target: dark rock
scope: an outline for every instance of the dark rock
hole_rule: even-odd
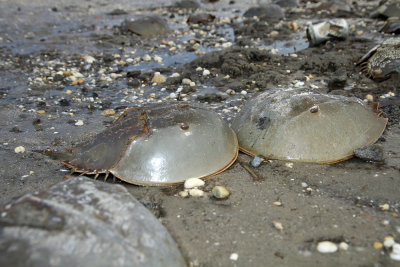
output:
[[[60,99],[59,102],[60,106],[70,106],[70,102],[66,99],[62,98],[64,99]]]
[[[95,181],[84,177],[69,179],[53,186],[41,193],[27,194],[6,203],[0,208],[0,266],[154,266],[186,266],[182,257],[176,245],[170,235],[154,216],[135,199],[124,187]]]
[[[129,13],[124,10],[120,9],[115,9],[110,12],[106,14],[109,15],[114,15],[112,16],[125,15]]]
[[[282,7],[295,7],[299,5],[299,1],[297,0],[277,0],[279,1],[275,1],[274,3]]]
[[[364,160],[369,161],[383,162],[385,159],[385,154],[382,147],[378,145],[374,144],[374,145],[365,146],[358,149],[354,150],[354,155],[359,158]]]

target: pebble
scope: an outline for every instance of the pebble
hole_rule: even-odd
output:
[[[179,196],[185,198],[189,196],[189,192],[187,191],[180,191],[178,194]]]
[[[101,115],[106,117],[114,115],[116,113],[115,110],[111,109],[107,109],[103,111],[102,110]]]
[[[338,246],[334,243],[330,241],[323,241],[318,243],[317,248],[318,252],[323,253],[333,253],[337,251],[338,250]]]
[[[371,102],[375,99],[374,98],[371,94],[367,94],[365,97],[366,100]]]
[[[151,82],[159,84],[161,84],[165,82],[166,82],[167,78],[163,75],[159,73],[161,72],[155,72]]]
[[[252,160],[251,163],[250,161],[251,166],[255,168],[260,166],[263,161],[263,159],[261,157],[256,155]]]
[[[281,222],[275,221],[273,221],[273,225],[275,228],[276,229],[279,231],[282,231],[284,228]]]
[[[293,168],[293,163],[285,163],[285,166],[288,168]]]
[[[224,48],[228,48],[232,46],[232,43],[230,42],[226,42],[228,43],[223,43],[222,46]]]
[[[388,209],[390,208],[389,204],[385,203],[386,204],[379,205],[380,209],[384,211],[390,210]]]
[[[142,61],[147,61],[147,62],[151,61],[151,56],[147,54],[145,55],[144,55],[142,59],[144,60]]]
[[[230,256],[230,260],[235,261],[237,261],[239,256],[238,255],[237,253],[232,253]]]
[[[271,31],[269,35],[271,35],[269,36],[273,38],[278,36],[279,34],[279,32],[277,31]]]
[[[394,238],[391,236],[387,236],[384,238],[384,242],[383,243],[384,247],[388,249],[392,247],[395,243]]]
[[[187,85],[189,85],[193,82],[189,79],[187,78],[183,78],[185,79],[182,79],[182,84]]]
[[[189,192],[190,196],[195,197],[202,197],[204,195],[204,191],[201,190],[196,188],[192,188],[194,189],[190,189]]]
[[[15,148],[14,151],[16,153],[24,153],[25,152],[25,148],[23,146],[19,146]]]
[[[396,243],[394,243],[392,247],[392,252],[390,254],[391,259],[396,261],[400,261],[400,244]]]
[[[341,242],[339,245],[339,249],[342,250],[346,251],[347,249],[348,251],[349,245],[345,242]]]
[[[184,183],[184,188],[186,189],[190,189],[204,186],[205,182],[202,180],[198,178],[191,178],[187,179]]]
[[[354,155],[359,158],[366,161],[374,161],[381,162],[385,160],[385,154],[383,149],[381,146],[374,144],[375,145],[370,145],[359,148],[354,150]]]
[[[242,95],[247,95],[247,91],[243,90],[241,92]]]
[[[154,62],[159,63],[161,63],[163,60],[163,58],[159,56],[157,56],[157,55],[153,57]]]
[[[227,198],[230,194],[229,189],[228,191],[225,187],[221,186],[216,186],[212,189],[212,193],[215,198],[222,199]]]
[[[84,124],[83,120],[78,120],[75,124],[75,126],[83,126]]]
[[[383,245],[381,242],[377,241],[376,240],[373,244],[374,249],[378,250],[382,249]]]
[[[91,64],[95,62],[97,60],[95,58],[89,55],[87,56],[85,56],[85,62],[89,64]]]
[[[203,76],[207,76],[210,75],[210,71],[206,69],[204,69],[203,72]]]
[[[276,206],[282,206],[282,203],[279,201],[274,201],[272,204]]]

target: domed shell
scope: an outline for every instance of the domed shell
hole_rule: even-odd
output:
[[[240,148],[243,152],[253,155],[261,155],[268,158],[295,161],[326,163],[333,163],[347,159],[352,156],[355,149],[374,143],[381,136],[388,120],[380,117],[377,112],[357,98],[352,98],[336,95],[327,95],[293,89],[276,89],[267,91],[248,101],[234,120],[232,126],[238,137]]]
[[[110,172],[120,179],[129,183],[143,185],[167,185],[184,182],[187,178],[205,178],[221,172],[230,166],[236,159],[238,152],[238,144],[236,136],[232,129],[214,112],[204,108],[180,104],[172,104],[143,108],[130,108],[109,128],[95,137],[87,143],[76,147],[72,159],[63,163],[79,172],[94,174]]]

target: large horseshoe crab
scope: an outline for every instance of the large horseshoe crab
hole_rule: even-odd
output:
[[[219,173],[226,169],[235,161],[238,154],[238,143],[235,133],[216,113],[201,107],[190,106],[185,104],[172,104],[168,105],[161,105],[144,108],[129,108],[120,116],[112,126],[86,143],[76,146],[73,150],[73,157],[63,163],[72,168],[74,172],[85,174],[94,174],[96,179],[99,174],[105,174],[106,179],[109,173],[126,182],[141,185],[169,185],[183,182],[189,178],[206,178]]]
[[[357,64],[361,66],[361,70],[366,73],[368,77],[379,81],[388,79],[391,75],[400,73],[400,37],[388,39],[381,44],[374,47],[366,54],[363,56]]]
[[[232,127],[237,134],[241,151],[254,156],[258,154],[267,158],[294,161],[325,163],[335,163],[352,157],[355,149],[374,143],[381,135],[387,123],[387,119],[380,117],[378,112],[358,99],[335,95],[328,95],[302,91],[297,89],[277,89],[267,91],[248,101],[233,122]]]

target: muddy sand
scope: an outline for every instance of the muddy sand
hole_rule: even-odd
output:
[[[372,47],[393,36],[378,32],[385,22],[385,17],[371,18],[370,14],[377,10],[380,1],[327,1],[322,3],[301,1],[277,1],[295,6],[281,8],[272,15],[254,14],[244,17],[245,11],[260,4],[255,1],[214,1],[173,3],[152,1],[55,1],[3,1],[0,10],[0,137],[0,201],[5,201],[24,193],[40,191],[69,177],[69,169],[56,160],[39,152],[47,149],[61,151],[85,140],[105,129],[125,108],[159,102],[185,101],[202,104],[218,112],[229,123],[245,102],[257,93],[274,88],[303,87],[312,91],[356,97],[380,102],[382,115],[390,120],[378,144],[383,148],[386,158],[384,162],[372,162],[354,158],[331,165],[268,160],[250,174],[244,167],[252,158],[240,152],[238,161],[225,171],[206,180],[204,198],[178,196],[184,185],[166,187],[141,187],[117,181],[152,212],[172,235],[188,265],[193,266],[399,266],[399,262],[390,258],[390,249],[381,246],[385,237],[391,236],[400,243],[400,135],[399,80],[396,75],[382,82],[370,80],[355,63]],[[334,18],[345,18],[349,26],[349,36],[344,40],[332,40],[310,48],[305,34],[307,23],[324,21]],[[128,21],[146,15],[156,15],[163,19],[170,29],[157,28],[155,36],[137,35],[130,30]],[[330,241],[340,246],[337,252],[324,254],[316,250],[319,241]],[[224,185],[231,193],[228,199],[218,200],[212,197],[211,190],[216,185]],[[24,146],[25,153],[15,153],[15,147]],[[209,14],[200,20],[192,15],[200,13]],[[153,80],[158,71],[166,80]]]

